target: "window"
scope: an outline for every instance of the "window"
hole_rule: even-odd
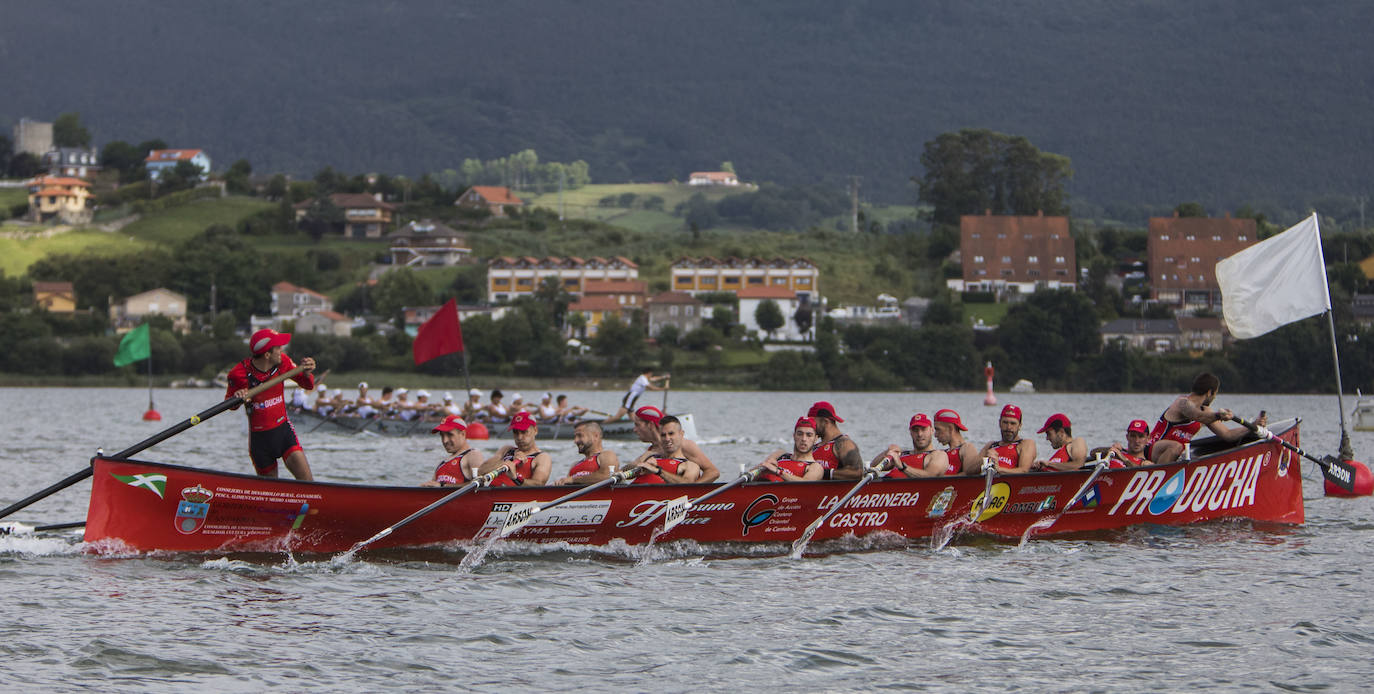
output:
[[[724,277],[724,285],[740,285],[740,279],[737,275],[732,277]]]
[[[1010,263],[1011,261],[1011,257],[1009,256],[1002,256],[1001,261],[1003,263]]]
[[[1188,234],[1185,238],[1185,240],[1191,241],[1195,240],[1195,236],[1192,234]]]
[[[977,232],[973,232],[972,234],[971,232],[971,238],[976,239],[977,239],[981,238],[981,234]]]
[[[671,305],[669,308],[669,315],[673,317],[677,317],[679,307],[676,305]]]
[[[787,285],[787,278],[783,277],[777,277],[773,279],[773,285]]]
[[[811,283],[811,278],[807,277],[800,277],[794,279],[794,283],[799,286],[809,286]]]
[[[1027,272],[1030,277],[1040,277],[1040,270],[1032,269]]]
[[[973,259],[974,263],[983,263],[985,258],[981,255],[975,255]]]
[[[1172,257],[1165,257],[1164,260],[1165,263],[1172,263],[1174,262],[1174,258]]]
[[[1190,257],[1190,262],[1194,263],[1198,263],[1200,262],[1200,258],[1198,257]]]
[[[579,279],[575,278],[564,278],[563,283],[565,287],[575,287],[579,286]]]
[[[998,239],[1004,239],[1006,238],[1006,234],[1004,233],[999,233],[997,236]]]
[[[498,278],[493,278],[493,287],[499,289],[508,289],[510,285],[510,281],[509,278],[502,277]]]
[[[1247,235],[1239,235],[1238,237],[1238,241],[1244,242],[1248,240],[1248,239]]]
[[[1222,239],[1223,238],[1219,235],[1213,235],[1212,238],[1213,241],[1221,241]]]
[[[677,285],[682,286],[690,286],[692,282],[692,278],[688,276],[679,276],[675,278],[675,280]]]
[[[695,306],[688,305],[683,307],[683,315],[689,317],[694,316],[695,312]]]
[[[533,278],[523,277],[521,278],[517,278],[516,282],[518,287],[531,287],[533,284]]]
[[[1013,273],[1014,272],[1010,269],[1003,269],[1001,272],[1002,276],[1006,277],[1010,277]]]
[[[762,277],[748,277],[748,285],[762,285],[764,278]]]
[[[1057,264],[1065,264],[1066,260],[1064,256],[1056,256],[1054,262]]]
[[[977,271],[977,275],[982,276],[986,276],[988,270],[984,269],[980,269]]]
[[[1038,256],[1037,256],[1032,255],[1027,257],[1028,264],[1029,263],[1038,263]]]
[[[1161,234],[1159,238],[1160,238],[1161,241],[1168,241],[1170,237],[1166,234]]]

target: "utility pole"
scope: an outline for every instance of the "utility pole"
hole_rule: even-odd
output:
[[[564,197],[565,175],[565,169],[560,166],[559,173],[559,195],[558,199],[559,209],[559,220],[561,224],[565,220],[564,209]]]
[[[862,177],[850,175],[850,182],[851,210],[851,232],[858,233],[858,201],[859,183]]]

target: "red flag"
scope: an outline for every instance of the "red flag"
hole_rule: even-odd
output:
[[[450,299],[428,320],[420,326],[413,344],[413,356],[415,364],[419,365],[445,354],[463,351],[464,348],[457,308],[456,299]]]

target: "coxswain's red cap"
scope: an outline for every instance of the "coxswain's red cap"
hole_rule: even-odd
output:
[[[536,426],[537,422],[534,417],[527,412],[522,411],[516,414],[511,420],[509,428],[515,431],[524,431]]]
[[[1127,433],[1149,434],[1149,427],[1146,421],[1138,419],[1131,421],[1127,428]]]
[[[943,409],[936,412],[934,419],[935,422],[946,423],[951,424],[961,431],[967,431],[967,428],[963,425],[959,414],[955,411],[951,409]]]
[[[439,424],[432,429],[432,433],[436,433],[457,430],[466,432],[467,425],[464,419],[457,415],[449,415]]]
[[[657,425],[665,415],[659,408],[652,406],[644,406],[639,408],[635,412],[635,416],[638,418],[653,424]]]
[[[818,430],[817,424],[814,418],[807,416],[803,416],[797,420],[794,426],[794,430],[802,428],[809,428],[813,430]]]
[[[812,417],[823,417],[835,420],[834,421],[843,423],[845,420],[840,417],[836,414],[834,406],[830,403],[825,401],[820,401],[813,404],[808,411],[807,416]]]
[[[1050,416],[1042,427],[1036,433],[1043,433],[1053,427],[1061,428],[1071,428],[1071,423],[1067,415],[1061,413],[1057,413]]]
[[[256,356],[268,352],[271,348],[288,344],[291,338],[290,333],[280,333],[274,330],[265,328],[254,333],[249,343],[252,354]]]
[[[930,428],[933,425],[929,417],[923,413],[918,413],[912,417],[909,423],[909,428],[922,427]]]
[[[1019,421],[1022,421],[1022,412],[1020,408],[1016,406],[1008,404],[1002,410],[999,418],[1011,417]]]

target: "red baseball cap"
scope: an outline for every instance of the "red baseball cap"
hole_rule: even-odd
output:
[[[954,425],[958,430],[967,431],[967,428],[963,425],[959,414],[955,411],[951,409],[943,409],[936,412],[934,419],[935,422],[948,423]]]
[[[289,333],[280,333],[274,330],[265,328],[255,332],[249,342],[250,347],[252,354],[257,355],[264,354],[273,347],[287,345],[292,337]]]
[[[929,417],[923,413],[918,413],[912,417],[909,423],[909,428],[920,427],[924,427],[928,428],[932,426],[932,423]]]
[[[797,420],[794,426],[794,430],[805,427],[817,430],[818,428],[816,421],[812,417],[804,416]]]
[[[1022,421],[1022,412],[1020,408],[1016,406],[1008,404],[1002,410],[999,419],[1003,417],[1012,417],[1019,421]]]
[[[432,429],[432,433],[437,433],[456,430],[466,431],[467,425],[464,419],[457,415],[449,415],[439,424]]]
[[[818,401],[812,405],[808,411],[807,416],[812,417],[823,417],[835,420],[834,421],[843,423],[845,420],[838,416],[833,405],[826,401]]]
[[[537,426],[537,421],[530,413],[522,411],[515,414],[511,420],[509,426],[510,430],[521,431],[527,430],[533,427]]]
[[[1068,417],[1061,413],[1057,413],[1050,416],[1042,427],[1036,433],[1043,433],[1052,427],[1065,428],[1071,427],[1071,423]]]
[[[1146,421],[1139,419],[1131,421],[1127,428],[1127,433],[1149,434],[1149,427]]]
[[[659,408],[652,406],[639,407],[635,412],[635,416],[650,423],[657,425],[665,415]]]

